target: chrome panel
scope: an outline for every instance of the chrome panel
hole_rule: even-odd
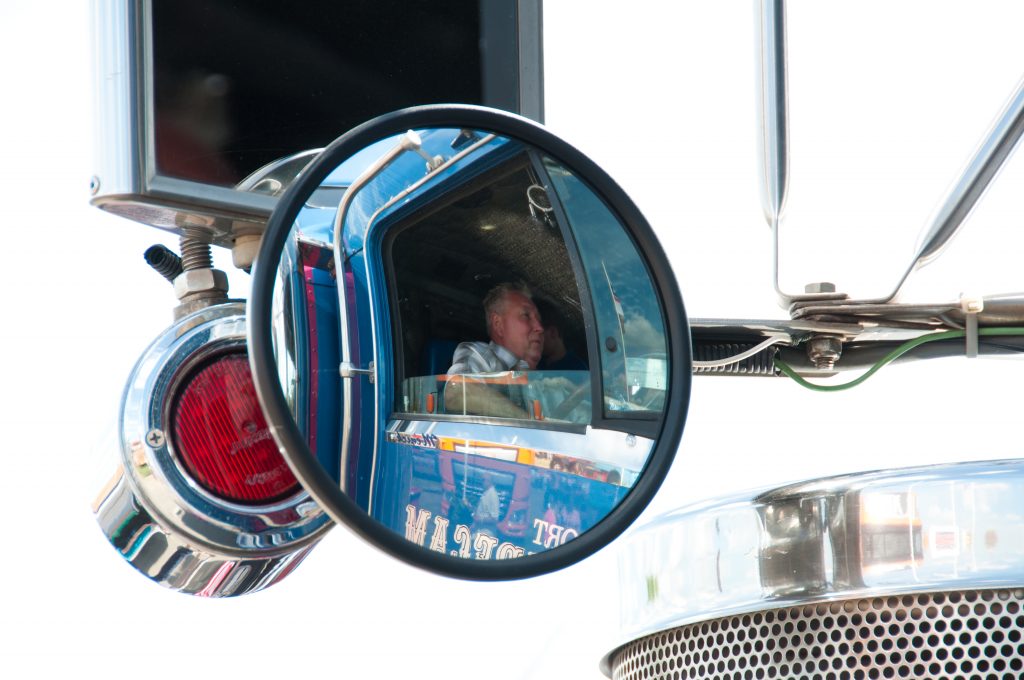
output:
[[[655,633],[725,617],[833,601],[969,589],[1018,588],[1024,585],[1024,460],[1007,460],[890,470],[816,480],[684,508],[666,514],[632,534],[620,555],[623,641],[635,640]]]
[[[216,498],[198,486],[178,464],[164,433],[165,401],[177,370],[198,353],[220,347],[245,343],[244,304],[230,303],[202,310],[173,324],[144,352],[128,380],[120,420],[120,460],[114,479],[101,493],[94,506],[95,515],[109,541],[135,568],[166,587],[197,595],[220,596],[236,595],[264,588],[286,575],[308,552],[331,525],[329,519],[302,490],[282,501],[266,506],[243,506]]]
[[[94,0],[92,7],[92,30],[95,65],[93,72],[94,112],[93,156],[98,170],[93,179],[92,195],[131,194],[140,190],[141,175],[131,167],[129,159],[138,157],[139,133],[137,112],[141,104],[136,89],[139,77],[132,68],[135,61],[132,57],[137,47],[133,38],[133,26],[137,23],[139,7],[136,3],[123,3],[106,0]]]
[[[254,550],[249,556],[229,554],[225,551],[206,546],[183,533],[169,529],[166,523],[148,509],[124,474],[124,466],[119,466],[113,483],[97,498],[94,511],[102,530],[115,549],[138,571],[164,586],[183,593],[206,597],[230,597],[258,591],[270,586],[287,576],[315,546],[315,542],[307,542],[304,546],[286,551]]]
[[[277,200],[269,196],[156,175],[151,103],[152,79],[144,72],[153,69],[146,43],[151,41],[151,1],[92,0],[94,46],[93,90],[96,94],[94,111],[96,168],[92,181],[92,205],[126,218],[183,235],[187,233],[229,248],[235,234],[260,233]]]

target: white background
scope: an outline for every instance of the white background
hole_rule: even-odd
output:
[[[88,207],[92,147],[89,18],[85,2],[50,3],[6,0],[0,7],[0,421],[2,537],[0,541],[0,673],[5,677],[162,677],[331,673],[331,677],[504,678],[598,678],[598,659],[618,641],[617,543],[579,565],[548,576],[510,584],[463,583],[418,572],[379,554],[342,529],[335,529],[290,578],[264,593],[223,602],[168,593],[136,573],[104,542],[88,506],[113,467],[113,427],[122,385],[141,350],[171,321],[172,290],[141,258],[147,245],[176,239]],[[888,292],[908,264],[918,233],[1024,71],[1024,3],[976,2],[795,2],[789,7],[792,183],[783,235],[783,289],[798,290],[808,281],[831,280],[856,297]],[[770,240],[758,199],[754,99],[754,12],[750,2],[576,2],[548,0],[545,7],[546,103],[548,125],[603,165],[638,202],[669,252],[691,317],[783,318],[771,288]],[[738,490],[835,473],[932,462],[1020,456],[1019,361],[951,359],[886,369],[850,393],[812,394],[785,380],[696,379],[684,441],[671,474],[645,518],[667,509]],[[964,292],[993,293],[1023,290],[1024,160],[1012,160],[944,258],[918,273],[905,290],[907,301],[946,300]]]

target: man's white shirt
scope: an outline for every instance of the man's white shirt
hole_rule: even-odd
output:
[[[454,352],[452,365],[446,375],[495,373],[513,370],[529,370],[529,366],[526,361],[518,358],[507,349],[493,342],[470,341],[460,343]]]

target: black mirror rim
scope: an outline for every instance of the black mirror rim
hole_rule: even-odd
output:
[[[579,151],[538,124],[516,115],[484,107],[464,105],[431,105],[405,109],[380,116],[345,133],[326,148],[279,199],[267,224],[253,271],[248,313],[249,357],[257,392],[269,425],[287,463],[308,493],[333,520],[346,526],[369,543],[404,562],[441,575],[471,580],[515,580],[557,571],[590,556],[622,534],[646,508],[666,477],[679,445],[689,402],[692,364],[688,323],[672,269],[650,226],[627,194],[596,164]],[[664,305],[670,357],[669,394],[661,432],[637,482],[619,504],[595,526],[557,548],[514,559],[485,561],[451,557],[408,542],[404,537],[374,519],[347,496],[316,461],[294,421],[278,379],[272,341],[271,301],[280,253],[305,200],[340,162],[380,139],[422,127],[470,128],[500,134],[532,145],[579,174],[623,221],[647,262]]]

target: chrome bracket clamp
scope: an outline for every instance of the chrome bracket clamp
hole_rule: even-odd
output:
[[[368,377],[371,384],[375,382],[375,362],[369,362],[367,369],[359,368],[350,362],[341,362],[339,369],[340,376],[344,379],[351,379],[363,374]]]
[[[965,342],[965,355],[969,358],[977,358],[979,350],[979,335],[978,316],[984,309],[984,302],[982,298],[978,297],[961,296],[960,306],[964,316]]]

